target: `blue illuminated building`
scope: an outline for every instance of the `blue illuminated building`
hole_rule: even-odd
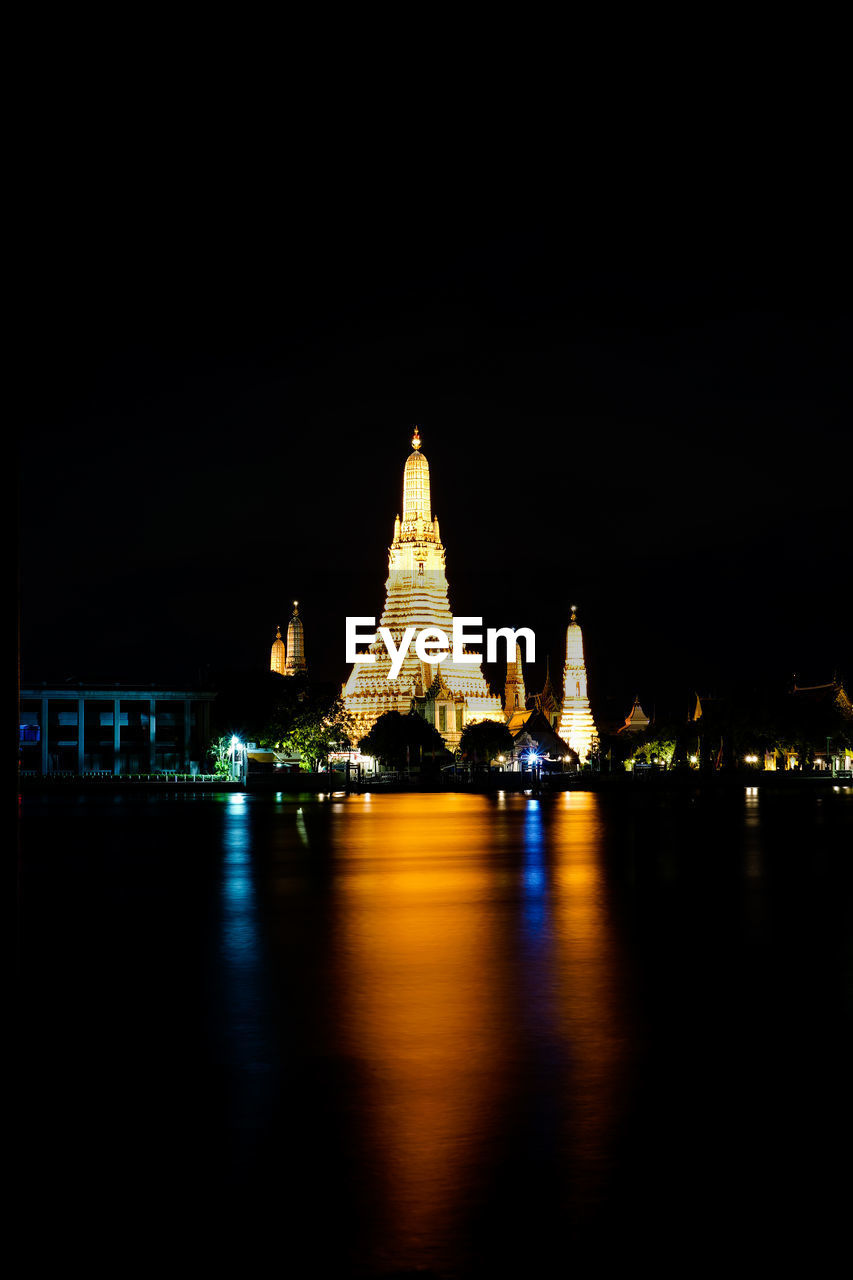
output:
[[[47,686],[23,686],[20,692],[19,743],[22,774],[87,773],[127,774],[172,771],[188,773],[200,771],[210,737],[210,706],[217,694],[209,692],[108,684]]]

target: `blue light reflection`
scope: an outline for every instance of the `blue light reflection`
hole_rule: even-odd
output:
[[[221,998],[217,1008],[219,1055],[224,1065],[234,1073],[236,1087],[232,1091],[232,1124],[240,1147],[246,1155],[263,1132],[271,1101],[274,1050],[268,980],[262,952],[252,856],[251,810],[246,795],[229,795],[224,823],[221,889],[221,922],[219,939]]]
[[[527,799],[523,828],[523,852],[522,881],[524,889],[523,919],[526,932],[538,933],[545,927],[547,918],[546,902],[547,880],[545,864],[545,841],[543,827],[541,803],[538,799]]]

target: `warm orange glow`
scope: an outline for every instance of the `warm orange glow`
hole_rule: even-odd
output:
[[[389,1213],[401,1238],[429,1241],[456,1206],[464,1182],[466,1158],[499,1111],[500,1061],[512,1010],[508,1007],[506,962],[496,951],[496,934],[486,905],[494,873],[490,865],[489,799],[456,794],[439,797],[401,794],[374,797],[370,805],[357,796],[347,803],[346,842],[339,848],[339,943],[344,959],[335,969],[348,975],[340,1013],[342,1037],[352,1058],[363,1065],[369,1093],[364,1111]]]
[[[599,814],[600,799],[594,792],[578,792],[560,796],[548,835],[554,861],[554,928],[557,941],[557,989],[562,1034],[572,1046],[573,1065],[570,1125],[575,1152],[572,1179],[589,1196],[603,1175],[607,1152],[622,1105],[629,1066],[626,1054],[630,1017],[622,987],[625,967],[618,953],[616,934],[609,921],[606,880],[603,865],[603,824]]]
[[[405,1260],[414,1241],[425,1247],[436,1242],[473,1194],[469,1178],[491,1144],[500,1142],[518,1088],[520,1021],[529,1035],[547,1042],[562,1064],[554,1122],[572,1153],[572,1178],[578,1182],[578,1204],[595,1191],[606,1167],[625,1086],[630,1017],[619,982],[625,978],[608,914],[598,797],[588,792],[541,801],[521,795],[449,795],[385,794],[349,797],[336,851],[338,916],[333,971],[343,976],[334,1007],[346,1053],[365,1081],[357,1121],[367,1128],[361,1139],[376,1153],[370,1199],[381,1204],[389,1260]]]

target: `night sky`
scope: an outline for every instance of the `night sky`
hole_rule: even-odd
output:
[[[265,670],[277,623],[285,627],[292,598],[301,600],[310,670],[319,680],[345,680],[344,617],[382,612],[387,558],[412,428],[419,423],[447,556],[451,609],[494,625],[532,626],[540,647],[527,689],[541,686],[546,652],[558,676],[570,604],[577,603],[585,635],[592,701],[685,708],[691,691],[718,692],[742,682],[850,680],[849,276],[833,233],[717,222],[710,212],[636,216],[626,236],[619,218],[575,220],[570,208],[505,220],[440,201],[312,201],[303,188],[257,204],[220,189],[191,195],[170,181],[93,180],[90,173],[57,218],[47,205],[32,221],[24,254],[27,285],[20,307],[26,406],[19,454],[22,679],[214,684],[225,668]]]

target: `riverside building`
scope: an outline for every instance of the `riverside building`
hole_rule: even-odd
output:
[[[113,775],[172,772],[198,773],[203,770],[210,733],[210,708],[216,692],[113,684],[49,684],[23,686],[20,691],[20,758],[22,775],[109,773]]]

